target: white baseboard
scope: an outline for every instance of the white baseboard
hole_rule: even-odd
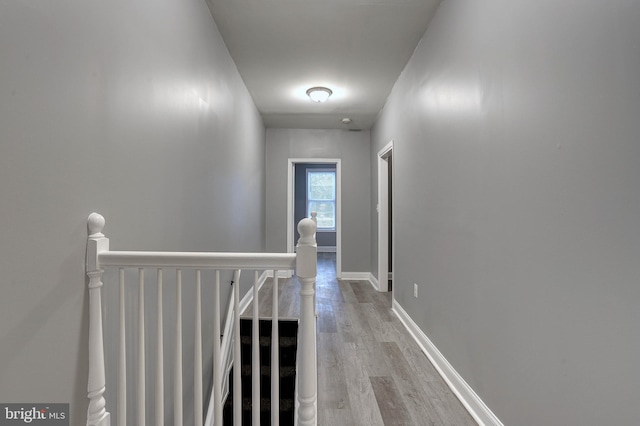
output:
[[[281,278],[286,278],[284,279],[290,278],[294,275],[292,270],[279,270],[278,273],[278,277]],[[273,271],[270,270],[265,272],[266,274],[266,278],[273,278],[274,274]]]
[[[371,274],[368,272],[342,272],[339,278],[343,280],[362,281],[369,281],[370,279]]]
[[[376,291],[381,291],[380,288],[378,279],[370,272],[344,272],[340,275],[339,279],[345,280],[360,281],[368,281]]]
[[[380,288],[378,279],[371,273],[369,273],[369,277],[368,281],[369,281],[376,291],[381,291]]]
[[[504,426],[502,422],[498,419],[473,390],[456,371],[437,348],[394,298],[392,308],[401,321],[426,355],[452,391],[480,426]]]

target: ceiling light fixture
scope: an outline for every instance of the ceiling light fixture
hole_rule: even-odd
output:
[[[306,93],[312,101],[319,103],[326,102],[333,92],[329,88],[323,87],[312,87],[307,90]]]

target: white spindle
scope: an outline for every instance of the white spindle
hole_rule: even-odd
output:
[[[239,289],[240,285],[240,270],[236,270],[233,281],[234,307],[234,333],[233,368],[233,412],[234,426],[242,426],[242,400],[241,377],[241,349],[239,301],[240,297]]]
[[[317,396],[316,327],[316,320],[314,304],[315,286],[317,271],[317,247],[314,236],[316,229],[316,223],[311,219],[302,219],[298,225],[298,230],[300,237],[297,247],[297,259],[296,272],[301,284],[300,295],[300,325],[299,358],[298,424],[304,426],[315,426],[317,422],[316,404]]]
[[[195,426],[202,426],[203,420],[203,400],[202,355],[202,340],[201,305],[201,270],[196,270],[196,296],[195,319],[194,354],[194,422]]]
[[[118,426],[126,426],[127,418],[127,384],[126,361],[126,333],[125,310],[125,272],[123,268],[119,268],[119,273],[119,357],[119,369],[118,392]]]
[[[163,270],[158,268],[157,273],[157,338],[156,359],[157,357],[156,368],[155,409],[156,426],[164,426],[164,368],[163,345]]]
[[[177,284],[176,303],[176,333],[175,354],[174,377],[174,426],[182,426],[183,422],[183,401],[182,364],[182,276],[181,271],[179,268],[176,273]]]
[[[272,298],[272,325],[271,348],[271,425],[279,425],[279,404],[280,400],[279,387],[280,370],[279,353],[279,330],[278,277],[279,271],[275,270],[274,272]]]
[[[137,379],[137,426],[144,426],[146,422],[146,379],[145,370],[146,366],[145,357],[145,325],[144,292],[144,269],[139,267],[139,285],[138,308],[138,363],[137,367],[138,371]]]
[[[252,426],[260,426],[260,348],[259,323],[259,299],[258,276],[258,271],[254,271],[253,298],[253,307],[252,330],[252,414]]]
[[[103,271],[100,267],[98,256],[100,252],[109,250],[109,241],[102,233],[105,222],[104,218],[95,212],[88,217],[88,226],[89,234],[87,248],[86,270],[89,278],[89,364],[88,391],[89,405],[87,413],[87,426],[110,426],[110,415],[105,408],[106,403],[103,395],[106,387],[105,376],[103,341],[102,314],[101,290],[102,284],[101,279]]]
[[[214,426],[222,426],[222,403],[221,399],[222,389],[222,368],[220,332],[220,314],[221,310],[220,297],[220,271],[216,270],[215,286],[214,291],[215,302],[214,307],[213,341],[213,379],[214,413]]]

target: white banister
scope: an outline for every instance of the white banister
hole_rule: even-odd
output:
[[[182,426],[183,422],[183,391],[182,368],[182,276],[181,271],[179,268],[176,272],[176,278],[177,282],[176,287],[176,332],[174,378],[174,426]]]
[[[296,253],[241,253],[219,252],[162,252],[140,251],[105,251],[98,254],[101,266],[136,267],[167,267],[201,269],[253,269],[264,270],[277,269],[290,270],[295,268],[296,262]]]
[[[88,226],[89,234],[87,246],[86,271],[89,278],[88,288],[89,292],[89,363],[88,392],[89,404],[87,414],[87,426],[110,426],[110,414],[106,410],[106,402],[103,395],[106,387],[103,342],[101,288],[103,284],[101,280],[103,271],[99,262],[99,256],[100,252],[109,250],[109,241],[102,233],[105,223],[104,218],[97,213],[92,213],[88,218]]]
[[[156,379],[155,400],[156,426],[164,426],[164,367],[163,344],[163,270],[158,268],[157,273],[157,318],[156,327],[157,339],[156,354],[157,358],[156,363]]]
[[[204,422],[203,397],[207,393],[203,387],[203,309],[213,309],[213,359],[211,401],[206,418],[207,425],[222,426],[223,418],[222,392],[229,361],[222,352],[223,346],[232,346],[233,360],[233,424],[239,426],[250,422],[249,418],[242,419],[244,402],[242,396],[242,354],[240,330],[240,275],[242,269],[254,270],[253,297],[251,368],[252,373],[251,390],[252,399],[251,422],[253,426],[261,425],[261,373],[259,284],[262,271],[273,273],[271,335],[271,424],[280,424],[279,293],[278,272],[295,269],[300,285],[300,308],[297,382],[296,425],[317,426],[317,375],[315,289],[317,269],[316,216],[314,211],[311,218],[302,220],[298,225],[300,236],[296,253],[242,253],[109,251],[109,241],[102,233],[105,221],[97,212],[89,216],[86,269],[89,280],[89,365],[87,426],[110,426],[110,414],[104,397],[106,388],[101,298],[103,267],[119,267],[119,309],[117,317],[119,346],[116,396],[119,426],[126,426],[128,413],[135,420],[136,426],[145,426],[147,410],[152,413],[155,426],[163,426],[172,419],[165,419],[164,335],[163,270],[167,268],[176,270],[175,323],[175,341],[168,345],[174,349],[173,382],[173,426],[183,426],[183,367],[182,268],[195,271],[195,292],[194,323],[188,322],[189,333],[194,332],[193,391],[194,426],[202,426]],[[155,325],[146,324],[145,301],[145,271],[146,267],[157,268],[157,284],[155,330],[155,352],[150,359],[155,360],[154,401],[146,401],[147,325],[151,331]],[[230,310],[232,314],[225,330],[225,337],[221,343],[220,270],[234,270]],[[126,307],[127,293],[124,268],[138,269],[138,306]],[[202,300],[202,270],[215,270],[214,304]],[[128,309],[137,315],[137,342],[127,344],[126,317]],[[127,394],[127,358],[132,359],[137,354],[129,380],[136,389],[135,400]],[[127,411],[128,397],[134,401],[135,414]]]
[[[314,302],[316,277],[317,273],[317,245],[315,240],[316,224],[312,219],[302,219],[297,226],[300,237],[297,247],[296,273],[301,284],[300,297],[299,367],[298,392],[298,424],[304,426],[315,426],[317,422],[317,372],[316,339],[316,320]]]
[[[202,367],[202,340],[201,297],[201,270],[196,270],[196,296],[195,319],[194,354],[194,422],[195,426],[202,426],[203,420],[203,397],[202,392],[203,388]]]

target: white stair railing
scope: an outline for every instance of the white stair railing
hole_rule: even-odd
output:
[[[300,300],[298,395],[297,423],[304,426],[317,424],[317,389],[315,287],[317,264],[317,249],[315,239],[316,223],[310,219],[303,219],[297,227],[301,236],[295,253],[233,253],[109,251],[109,241],[102,232],[106,221],[100,214],[92,213],[88,218],[87,273],[89,280],[89,334],[88,426],[110,426],[110,417],[104,395],[106,389],[103,338],[101,291],[104,268],[115,267],[120,269],[119,349],[118,385],[116,391],[118,406],[118,426],[125,426],[127,417],[127,364],[125,314],[125,268],[138,269],[138,330],[136,377],[137,403],[136,426],[145,426],[147,409],[145,367],[146,363],[144,290],[145,286],[145,268],[157,268],[156,330],[155,369],[155,388],[154,403],[156,425],[164,425],[164,394],[165,388],[163,344],[163,273],[165,269],[176,269],[176,323],[173,387],[174,425],[182,425],[183,413],[182,399],[183,395],[182,355],[183,349],[182,322],[182,269],[195,270],[196,304],[194,308],[194,398],[193,405],[195,425],[203,425],[202,296],[202,270],[215,270],[213,330],[213,379],[212,383],[213,425],[222,426],[222,387],[225,361],[221,359],[219,286],[221,270],[234,270],[234,365],[240,365],[239,336],[239,276],[242,269],[272,271],[274,277],[272,342],[278,342],[277,312],[278,286],[278,271],[295,269],[301,285]],[[242,423],[240,368],[233,368],[237,373],[234,378],[234,424],[238,425]],[[253,286],[254,320],[253,347],[257,349],[257,307],[259,303],[258,276],[256,271]],[[272,380],[272,424],[278,424],[278,380]],[[279,377],[278,344],[272,344],[272,377]],[[259,380],[254,379],[252,385],[253,407],[260,406]],[[259,377],[259,353],[253,352],[252,371],[254,378]],[[260,424],[260,410],[253,410],[252,422],[255,426]]]

